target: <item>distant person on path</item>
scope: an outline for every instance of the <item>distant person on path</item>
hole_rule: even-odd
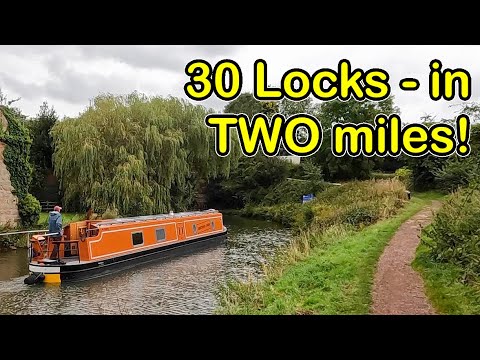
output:
[[[61,212],[62,208],[59,206],[55,206],[53,211],[50,212],[49,217],[49,233],[55,235],[50,235],[51,241],[61,241],[63,234],[62,217]],[[57,259],[59,252],[60,243],[54,243],[54,248],[50,257],[50,259]]]

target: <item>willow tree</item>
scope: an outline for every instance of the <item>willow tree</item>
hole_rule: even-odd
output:
[[[231,166],[238,158],[238,151],[228,157],[222,158],[217,156],[214,149],[214,132],[203,123],[207,112],[205,108],[177,98],[148,97],[137,93],[124,96],[102,95],[97,97],[87,109],[76,118],[58,122],[52,130],[55,146],[54,167],[64,194],[64,203],[69,207],[91,206],[98,211],[113,208],[126,215],[160,213],[172,210],[185,210],[192,205],[198,181],[221,176],[228,176]]]

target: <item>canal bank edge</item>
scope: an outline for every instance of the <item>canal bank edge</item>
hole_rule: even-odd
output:
[[[431,203],[432,200],[441,199],[444,195],[433,192],[413,194],[411,201],[398,214],[357,231],[350,231],[320,235],[316,233],[307,233],[296,239],[305,242],[319,236],[318,245],[305,256],[298,256],[294,261],[286,262],[279,259],[269,264],[264,280],[259,282],[231,283],[223,289],[220,298],[221,304],[216,313],[223,314],[368,314],[372,303],[372,287],[376,264],[386,245],[402,223]]]

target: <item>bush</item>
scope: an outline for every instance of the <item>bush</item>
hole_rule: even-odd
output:
[[[263,205],[272,205],[286,203],[302,203],[302,196],[308,194],[314,194],[325,189],[326,185],[324,182],[295,179],[286,179],[277,185],[270,188],[261,203]]]
[[[0,239],[0,252],[3,248],[7,248],[12,246],[16,246],[21,236],[21,235],[16,235],[1,236]],[[1,224],[0,227],[0,233],[9,232],[11,232],[14,227],[10,224]],[[22,236],[25,237],[25,235]]]
[[[118,217],[119,216],[118,211],[116,208],[107,208],[103,213],[101,217],[103,219],[113,219]]]
[[[378,219],[378,213],[374,209],[366,207],[355,207],[348,211],[344,215],[343,222],[350,224],[355,226],[366,225],[373,223]]]
[[[431,225],[422,231],[422,240],[430,249],[430,254],[434,261],[443,262],[449,262],[457,265],[462,268],[465,277],[476,277],[480,272],[480,227],[477,225],[480,218],[480,190],[472,188],[466,188],[452,193],[443,206],[437,213]]]
[[[38,200],[34,196],[27,192],[26,196],[19,200],[19,204],[18,208],[21,219],[22,225],[26,227],[35,226],[38,222],[40,215],[41,210],[41,206]]]
[[[446,162],[444,158],[439,157],[429,154],[419,157],[408,157],[407,161],[408,167],[412,170],[413,174],[413,189],[420,191],[437,188],[435,173],[441,169],[442,169]]]
[[[454,158],[448,160],[443,168],[434,172],[437,184],[440,189],[450,192],[458,189],[459,187],[466,186],[478,175],[478,165],[473,157],[469,157],[464,159]]]
[[[395,172],[395,177],[403,183],[408,190],[412,190],[413,186],[413,171],[407,167],[403,167],[398,169]]]
[[[243,216],[256,218],[280,223],[288,227],[301,227],[305,225],[305,221],[308,216],[304,217],[304,213],[302,210],[302,204],[296,203],[297,204],[289,203],[284,204],[279,204],[271,206],[258,206],[248,205],[239,213]]]
[[[327,185],[323,180],[323,176],[321,168],[308,159],[304,159],[298,166],[293,166],[289,168],[290,177],[286,178],[282,181],[279,179],[268,188],[266,193],[260,203],[262,205],[271,205],[287,203],[302,203],[302,195],[315,194],[324,190]]]
[[[395,177],[395,174],[393,173],[374,172],[373,172],[372,172],[370,176],[371,176],[371,179],[390,179]]]
[[[355,226],[360,226],[372,223],[379,219],[386,218],[396,213],[403,205],[405,201],[405,185],[397,179],[381,180],[358,181],[347,183],[341,186],[330,186],[325,191],[317,193],[317,198],[305,204],[297,203],[289,203],[266,206],[260,206],[248,205],[241,213],[242,215],[276,221],[294,228],[304,228],[311,225],[321,228],[325,228],[337,224],[351,224]]]
[[[232,170],[228,178],[221,178],[211,181],[208,186],[208,206],[220,208],[241,208],[249,204],[258,204],[262,202],[272,188],[283,182],[294,171],[293,169],[297,166],[275,157],[270,158],[259,154],[253,158],[245,157],[240,158],[238,166]]]

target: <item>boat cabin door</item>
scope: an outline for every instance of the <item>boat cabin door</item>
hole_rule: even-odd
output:
[[[185,240],[186,237],[185,232],[184,222],[180,222],[182,223],[177,223],[177,232],[178,240]]]

